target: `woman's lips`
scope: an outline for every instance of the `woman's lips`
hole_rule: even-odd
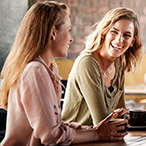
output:
[[[117,51],[122,49],[124,47],[120,46],[119,46],[112,44],[111,45],[114,50],[118,50]]]

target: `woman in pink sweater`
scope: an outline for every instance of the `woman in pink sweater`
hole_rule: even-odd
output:
[[[91,128],[88,126],[82,126],[76,123],[64,123],[61,119],[60,99],[61,95],[61,91],[60,78],[58,74],[58,69],[54,61],[54,57],[66,57],[69,46],[72,41],[72,37],[70,33],[71,29],[71,24],[69,16],[69,8],[65,5],[66,4],[48,1],[34,4],[28,11],[24,17],[17,33],[12,49],[7,58],[2,71],[1,74],[3,81],[1,88],[1,99],[2,105],[7,111],[7,124],[5,137],[0,145],[5,146],[24,146],[55,145],[59,144],[64,145],[68,145],[72,143],[78,143],[102,140],[122,140],[127,133],[117,133],[116,131],[124,129],[124,126],[118,127],[116,126],[127,122],[127,120],[113,124],[107,122],[112,118],[116,118],[117,113],[110,115],[95,127]]]

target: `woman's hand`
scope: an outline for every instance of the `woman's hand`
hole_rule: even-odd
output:
[[[115,118],[118,116],[118,113],[113,113],[111,114],[103,120],[95,127],[93,128],[96,130],[98,138],[98,140],[102,140],[106,141],[111,140],[109,141],[123,140],[124,136],[127,135],[127,131],[122,133],[118,133],[117,131],[124,130],[125,128],[125,126],[118,126],[124,124],[125,122],[128,126],[129,128],[128,121],[129,120],[125,119],[124,120],[119,122],[115,122],[109,123],[110,119]]]
[[[117,109],[113,112],[115,113],[119,113],[118,114],[117,118],[128,119],[129,121],[129,111],[126,107],[122,107]]]

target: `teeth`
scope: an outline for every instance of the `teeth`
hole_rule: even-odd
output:
[[[116,49],[122,49],[124,47],[121,46],[119,47],[113,44],[111,45]]]
[[[69,48],[69,45],[66,46]]]

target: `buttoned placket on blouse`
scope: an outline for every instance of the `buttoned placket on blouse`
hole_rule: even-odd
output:
[[[38,58],[37,56],[35,60],[37,60],[42,63],[43,63],[43,65],[47,68],[48,72],[50,75],[52,82],[54,86],[55,91],[58,98],[58,105],[60,108],[60,104],[59,91],[59,82],[62,78],[57,74],[50,69],[49,67],[39,55]]]

